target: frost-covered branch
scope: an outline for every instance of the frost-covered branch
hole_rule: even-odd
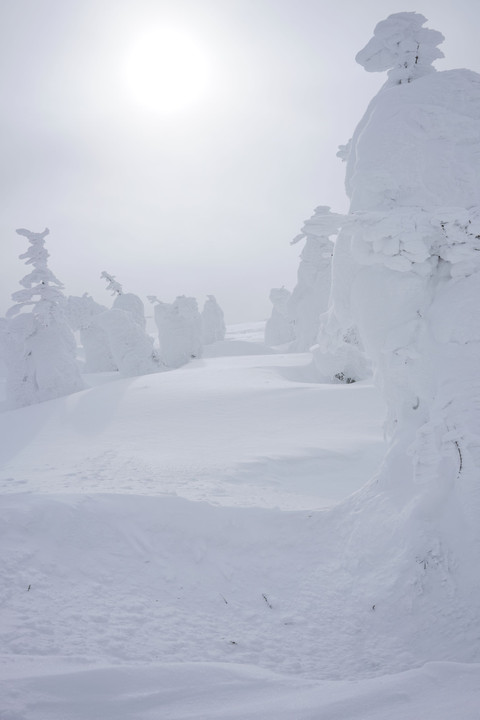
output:
[[[393,14],[375,26],[373,39],[356,55],[356,61],[369,72],[382,72],[388,70],[388,85],[409,83],[421,76],[436,71],[431,62],[444,56],[443,52],[436,47],[444,41],[444,37],[440,32],[422,27],[427,20],[423,15],[413,12],[403,12]]]
[[[122,295],[123,291],[122,286],[115,280],[115,276],[111,275],[105,271],[103,271],[100,277],[104,279],[108,282],[107,289],[113,295]]]

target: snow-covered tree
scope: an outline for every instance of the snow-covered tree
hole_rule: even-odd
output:
[[[120,309],[131,313],[133,317],[144,331],[146,327],[146,322],[143,302],[138,296],[132,293],[124,293],[122,285],[115,280],[115,276],[111,275],[104,270],[101,275],[107,282],[107,290],[111,292],[115,297],[113,304],[114,308]]]
[[[292,320],[289,315],[289,309],[288,304],[291,297],[290,291],[284,287],[279,288],[272,288],[269,295],[269,298],[273,306],[271,316],[267,321],[265,327],[265,343],[273,347],[289,343],[294,340],[294,330]]]
[[[342,230],[336,238],[331,268],[331,289],[328,309],[320,317],[316,344],[312,347],[313,365],[317,381],[350,383],[365,379],[371,375],[371,364],[366,354],[350,304],[349,293],[357,269],[352,259],[348,230],[350,221],[347,216],[338,216]]]
[[[154,296],[149,296],[149,300],[155,304],[155,320],[158,328],[159,346],[159,355],[162,363],[169,368],[176,368],[187,363],[192,359],[201,357],[203,351],[202,332],[202,320],[195,297],[178,296],[172,304],[162,303]]]
[[[83,348],[85,360],[84,372],[89,373],[112,372],[120,369],[115,360],[110,345],[110,339],[109,334],[105,328],[105,324],[102,319],[104,314],[111,312],[107,309],[104,313],[95,315],[88,324],[80,328],[80,340]]]
[[[213,295],[208,295],[201,314],[202,330],[202,336],[203,344],[210,344],[215,342],[225,340],[226,329],[223,312]]]
[[[107,280],[107,291],[111,292],[111,295],[118,296],[123,294],[123,289],[121,284],[117,282],[114,276],[110,274],[105,271],[102,271],[100,278]]]
[[[374,578],[366,569],[365,584],[378,603],[383,600],[392,615],[409,618],[405,631],[416,635],[460,637],[479,622],[478,604],[471,601],[480,594],[477,575],[469,571],[480,562],[480,497],[478,480],[480,472],[480,387],[477,376],[480,359],[480,328],[478,308],[480,284],[480,75],[466,70],[435,71],[430,62],[441,55],[436,46],[442,39],[441,34],[421,27],[426,19],[415,13],[398,13],[376,26],[374,38],[356,58],[370,70],[391,69],[388,81],[370,104],[351,141],[348,155],[346,184],[351,201],[349,217],[335,246],[340,253],[332,287],[333,304],[337,317],[353,319],[374,366],[376,380],[383,391],[388,411],[389,451],[375,481],[350,502],[356,507],[346,562],[358,563],[358,550],[361,546],[363,568],[375,568]],[[385,588],[380,581],[383,566],[396,567],[398,581]],[[375,516],[379,520],[378,531],[371,535]]]
[[[436,71],[431,62],[437,59],[443,58],[444,54],[437,46],[444,41],[444,36],[438,31],[423,27],[426,19],[423,15],[413,12],[395,13],[376,25],[372,39],[356,56],[356,61],[369,72],[377,72],[388,71],[388,77],[387,86],[408,83]]]
[[[80,333],[80,341],[84,351],[85,363],[84,372],[91,373],[114,371],[118,369],[111,352],[108,336],[98,317],[109,310],[108,308],[95,302],[86,292],[82,297],[69,296],[66,303],[65,310],[67,318],[72,329]]]
[[[89,325],[93,317],[107,310],[107,307],[96,302],[87,292],[82,296],[69,296],[66,300],[64,307],[65,316],[72,330],[76,332]]]
[[[25,229],[17,229],[17,234],[27,238],[30,244],[28,250],[19,257],[34,269],[19,282],[24,288],[11,295],[16,304],[7,313],[8,323],[3,324],[2,332],[5,362],[7,367],[7,381],[6,388],[7,402],[10,407],[20,407],[66,395],[81,390],[84,386],[76,359],[76,343],[64,315],[65,298],[62,292],[63,286],[48,267],[49,254],[45,247],[45,238],[49,232],[48,228],[38,234]]]
[[[134,376],[156,372],[161,369],[161,362],[153,346],[154,341],[145,331],[146,324],[143,303],[139,297],[133,294],[124,294],[121,285],[115,280],[115,276],[103,271],[100,276],[108,282],[107,288],[115,297],[113,307],[106,312],[96,316],[94,321],[90,327],[90,340],[95,344],[102,339],[102,332],[106,336],[111,357],[120,374],[124,376]]]
[[[298,270],[297,283],[288,301],[287,308],[288,316],[293,324],[295,339],[291,346],[292,350],[301,352],[307,350],[316,342],[320,323],[320,315],[327,310],[330,295],[333,247],[333,243],[330,237],[338,233],[342,216],[330,212],[330,208],[326,206],[320,206],[315,209],[314,214],[304,225],[300,234],[293,239],[292,245],[305,240],[304,246],[300,256],[301,260]]]
[[[108,340],[108,347],[116,367],[122,376],[129,377],[158,372],[161,368],[161,364],[153,345],[153,338],[146,334],[131,312],[114,307],[104,313],[97,315],[89,329],[92,334],[99,328],[104,332]]]

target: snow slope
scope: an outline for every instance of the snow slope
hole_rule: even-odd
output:
[[[382,425],[385,411],[377,391],[368,382],[347,386],[308,383],[309,355],[258,354],[259,334],[243,326],[216,347],[221,356],[207,358],[170,372],[120,380],[113,375],[87,376],[90,389],[68,397],[1,414],[0,605],[0,716],[1,720],[196,718],[254,718],[300,720],[311,718],[450,718],[454,712],[466,720],[477,718],[480,705],[480,665],[451,662],[463,658],[448,646],[411,642],[412,626],[398,627],[381,600],[370,594],[366,582],[390,584],[393,577],[375,577],[375,568],[351,565],[356,496],[341,503],[373,476],[384,452]]]

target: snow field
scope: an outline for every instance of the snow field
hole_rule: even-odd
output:
[[[0,487],[4,492],[31,490],[43,492],[90,492],[174,493],[188,499],[231,504],[289,509],[320,508],[346,496],[363,484],[374,472],[383,454],[382,420],[384,411],[382,402],[372,386],[360,384],[351,388],[336,388],[289,379],[301,375],[311,359],[305,354],[211,358],[194,362],[176,371],[110,382],[56,401],[0,415],[0,431],[2,435]]]
[[[436,664],[418,667],[437,655],[411,640],[419,628],[414,619],[397,630],[387,601],[397,574],[367,555],[361,567],[354,545],[365,540],[357,525],[357,509],[369,487],[345,501],[375,473],[384,451],[382,426],[385,410],[377,391],[368,383],[328,386],[308,383],[309,355],[235,355],[259,339],[245,328],[246,341],[230,337],[228,356],[203,359],[171,372],[115,381],[114,375],[88,376],[90,389],[68,397],[2,414],[1,526],[0,615],[1,720],[159,718],[309,718],[319,716],[345,718],[403,718],[407,707],[440,720],[453,711],[442,685],[469,693],[461,706],[464,719],[475,718],[479,665]],[[402,547],[395,550],[395,524],[386,554],[402,557]],[[385,678],[410,667],[419,669]],[[383,537],[374,525],[369,533]]]

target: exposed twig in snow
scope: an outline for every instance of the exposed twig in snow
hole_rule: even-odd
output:
[[[460,447],[458,441],[455,440],[454,443],[457,449],[459,457],[459,465],[458,476],[460,475],[463,467],[463,459]]]
[[[262,593],[262,596],[266,603],[270,609],[273,609],[273,607],[271,603],[269,601],[266,595],[267,594]]]

